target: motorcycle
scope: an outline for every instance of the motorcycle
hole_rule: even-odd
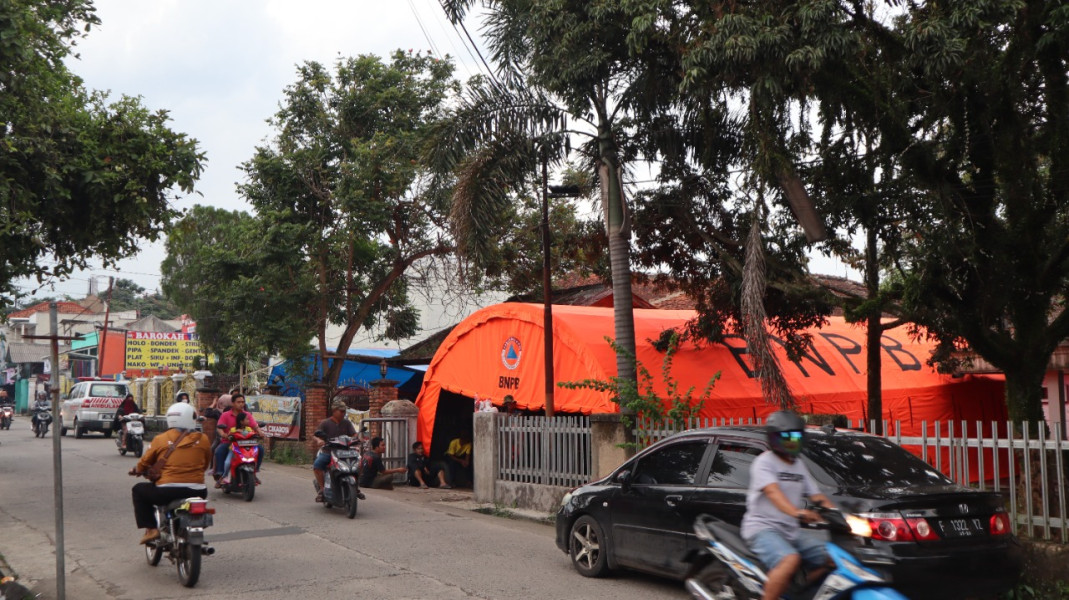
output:
[[[219,482],[223,493],[242,493],[245,501],[250,502],[254,499],[256,484],[256,467],[260,450],[255,432],[235,432],[230,434],[230,467],[225,470]]]
[[[135,457],[141,458],[144,448],[143,438],[144,434],[144,416],[138,413],[131,413],[133,414],[120,416],[120,421],[124,423],[125,427],[125,432],[115,437],[116,444],[120,454],[124,456],[129,452],[133,453]]]
[[[354,518],[357,511],[358,500],[364,498],[357,485],[358,470],[362,454],[361,450],[363,441],[360,437],[340,436],[327,440],[319,431],[315,435],[326,441],[324,450],[330,453],[331,459],[325,474],[322,492],[324,506],[329,509],[336,506],[345,510],[348,518]],[[312,479],[317,495],[320,491],[318,480]]]
[[[36,437],[44,438],[47,435],[49,427],[52,421],[51,406],[40,406],[34,408],[34,413],[31,422],[32,429]]]
[[[0,408],[0,429],[6,429],[10,430],[14,415],[14,407],[11,405],[2,405]]]
[[[686,588],[694,598],[702,600],[748,600],[762,598],[767,570],[739,536],[739,528],[706,514],[698,515],[694,527],[695,534],[704,544],[697,556],[688,557],[691,567],[685,581]],[[821,580],[807,585],[800,573],[789,591],[793,600],[826,600],[845,598],[857,600],[907,600],[905,596],[893,589],[880,574],[862,564],[858,559],[838,545],[829,540],[825,548],[836,567]],[[825,521],[807,527],[828,530],[834,540],[838,536],[871,537],[871,530],[866,521],[830,508],[814,508]]]
[[[195,497],[173,501],[165,506],[156,506],[156,516],[160,537],[146,544],[145,549],[147,563],[151,566],[157,566],[164,555],[177,566],[179,581],[186,587],[193,587],[199,579],[202,555],[214,555],[214,550],[204,538],[204,529],[212,525],[215,509],[208,507],[207,500]]]

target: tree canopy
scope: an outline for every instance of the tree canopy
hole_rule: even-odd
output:
[[[111,103],[105,94],[87,90],[63,63],[76,41],[98,22],[89,0],[11,0],[0,6],[0,169],[0,304],[12,302],[14,279],[31,276],[39,281],[64,276],[98,258],[106,265],[136,253],[142,240],[156,240],[175,212],[170,203],[174,188],[189,193],[201,172],[204,157],[194,140],[169,128],[167,111],[149,111],[138,99],[126,97]]]
[[[297,81],[285,89],[279,112],[270,120],[276,135],[243,166],[248,181],[239,187],[265,229],[277,232],[278,251],[289,253],[300,263],[287,270],[266,265],[287,282],[274,289],[300,291],[302,304],[297,319],[311,319],[314,325],[308,333],[319,335],[323,380],[335,387],[343,361],[332,359],[332,354],[345,355],[358,331],[379,322],[388,338],[399,339],[415,334],[419,316],[410,301],[406,274],[415,263],[452,253],[453,245],[446,222],[452,179],[428,168],[421,159],[432,127],[443,117],[447,102],[459,92],[459,85],[452,77],[453,65],[447,60],[397,51],[388,61],[372,56],[338,59],[333,72],[313,61],[298,67]],[[327,349],[326,332],[329,322],[344,327],[334,354]]]

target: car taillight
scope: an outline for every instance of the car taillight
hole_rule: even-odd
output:
[[[934,530],[925,518],[906,518],[893,514],[869,514],[863,516],[868,519],[872,532],[872,539],[894,542],[917,541],[929,541],[941,539]]]
[[[1002,535],[1009,534],[1011,529],[1011,525],[1008,513],[1003,512],[993,514],[990,520],[990,533],[993,535]]]
[[[190,502],[189,507],[189,514],[194,515],[211,514],[215,514],[215,509],[207,507],[207,502]]]

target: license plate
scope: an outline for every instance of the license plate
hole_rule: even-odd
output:
[[[111,427],[111,422],[109,421],[105,421],[101,424],[103,429],[110,429]]]
[[[962,518],[958,519],[942,519],[939,524],[943,538],[958,538],[978,536],[983,534],[984,528],[982,520],[977,518]]]
[[[258,442],[255,440],[240,440],[236,442],[238,446],[243,447],[253,447],[258,445]]]
[[[349,450],[338,450],[334,452],[334,456],[340,459],[351,458],[355,458],[359,456],[359,454],[357,451]]]

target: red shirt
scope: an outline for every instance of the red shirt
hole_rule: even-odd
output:
[[[227,431],[231,428],[236,427],[236,416],[232,410],[229,410],[222,414],[218,420],[216,426]],[[254,429],[259,427],[251,413],[247,411],[242,411],[245,416],[245,425]]]

